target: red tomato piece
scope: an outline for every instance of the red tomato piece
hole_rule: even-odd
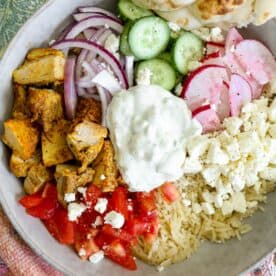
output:
[[[99,199],[102,194],[102,191],[95,185],[91,184],[87,189],[86,193],[85,202],[86,203],[92,206],[93,206],[97,203],[98,197]]]
[[[86,211],[82,213],[82,214],[78,219],[78,228],[83,230],[80,231],[84,232],[89,231],[91,227],[91,224],[95,222],[96,218],[99,215],[92,209],[87,209]]]
[[[19,202],[23,207],[28,208],[34,207],[38,205],[42,202],[43,198],[42,199],[41,195],[36,193],[37,194],[27,195],[23,196],[19,201]]]
[[[132,235],[133,236],[137,236],[141,235],[146,232],[149,226],[149,223],[140,219],[136,217],[137,218],[132,218],[127,221],[125,227],[126,231]]]
[[[126,268],[130,270],[136,270],[137,268],[137,266],[134,259],[131,254],[130,250],[129,250],[118,240],[114,240],[112,243],[105,248],[104,249],[105,254],[108,258]]]
[[[127,197],[128,191],[125,187],[121,186],[118,186],[112,194],[110,202],[110,205],[111,209],[117,212],[122,214],[125,218],[127,221],[128,213],[128,204]]]
[[[177,200],[180,196],[180,195],[176,187],[173,183],[169,182],[167,182],[161,186],[161,190],[166,200],[171,203]]]
[[[52,218],[58,206],[58,202],[55,200],[51,198],[44,198],[42,202],[38,205],[27,209],[27,213],[32,216],[42,219],[47,219]]]
[[[59,240],[59,232],[56,222],[53,218],[54,217],[50,218],[46,220],[42,220],[49,233],[57,240]]]
[[[49,182],[45,184],[42,194],[42,198],[50,198],[57,199],[57,189],[55,185],[51,183],[50,184]]]
[[[138,192],[140,193],[136,193],[136,198],[138,205],[138,211],[142,212],[143,213],[147,213],[152,211],[156,209],[156,202],[154,192],[149,193],[143,192]]]

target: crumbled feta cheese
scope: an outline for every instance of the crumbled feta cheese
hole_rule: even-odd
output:
[[[236,171],[234,171],[229,174],[229,178],[228,178],[230,183],[231,183],[232,186],[234,191],[238,192],[244,189],[245,185],[245,181],[241,175]]]
[[[99,198],[94,208],[94,210],[100,213],[101,214],[102,214],[106,211],[108,202],[109,201],[105,198]]]
[[[276,99],[275,97],[269,109],[268,116],[270,121],[274,123],[276,123]]]
[[[260,143],[259,138],[256,132],[254,131],[246,132],[244,132],[239,134],[238,137],[238,141],[241,154],[242,153],[247,154],[253,151],[258,145]]]
[[[219,182],[218,180],[216,186],[217,194],[223,196],[228,194],[232,194],[233,192],[231,184],[227,182],[227,184],[224,184],[221,180],[220,178]],[[223,199],[225,199],[224,196]]]
[[[276,124],[272,124],[269,128],[268,131],[271,137],[276,139]]]
[[[86,193],[87,189],[86,187],[78,187],[77,190],[80,194],[82,194],[83,197],[86,197]]]
[[[104,222],[105,224],[109,224],[114,228],[119,229],[124,225],[125,221],[125,219],[123,215],[115,211],[110,211],[112,212],[107,213],[104,218]]]
[[[202,193],[202,196],[204,200],[205,201],[209,203],[213,203],[214,202],[214,198],[213,194],[209,193],[211,192],[206,191]]]
[[[150,85],[151,83],[151,79],[152,73],[150,69],[146,68],[142,69],[144,70],[139,70],[137,76],[136,81],[137,85]]]
[[[272,167],[268,167],[266,168],[260,173],[260,177],[263,179],[273,182],[276,182],[276,168]]]
[[[82,213],[86,210],[86,206],[84,204],[80,203],[70,203],[68,206],[68,217],[69,221],[74,221],[79,217],[80,217]]]
[[[233,211],[234,209],[232,200],[226,200],[228,201],[224,201],[221,209],[222,210],[222,214],[226,216],[226,215],[230,215]]]
[[[196,203],[193,203],[192,205],[192,209],[195,214],[197,214],[201,213],[202,209],[200,204]]]
[[[225,148],[230,160],[232,161],[236,161],[240,159],[241,157],[240,151],[239,148],[239,144],[237,140],[238,139],[232,139],[232,141],[225,146]]]
[[[106,40],[104,46],[107,50],[111,52],[112,54],[117,55],[118,51],[119,51],[119,47],[120,43],[119,37],[115,36],[117,35],[111,34]]]
[[[214,198],[214,203],[216,208],[221,208],[223,205],[223,197],[220,195],[216,195],[215,200]]]
[[[172,22],[168,22],[168,25],[170,29],[174,32],[178,32],[182,29],[181,28],[177,23]]]
[[[192,204],[191,200],[187,199],[183,199],[182,201],[185,207],[187,207],[191,206],[191,202]]]
[[[246,211],[246,200],[244,194],[241,192],[237,192],[232,195],[233,209],[234,210],[241,213],[245,213]]]
[[[70,203],[68,202],[73,202],[76,200],[76,196],[75,193],[66,193],[64,196],[65,203],[66,202]]]
[[[222,33],[222,31],[219,27],[216,27],[212,28],[210,33],[211,35],[211,40],[215,42],[220,42],[224,41],[224,37]]]
[[[160,272],[164,271],[164,267],[162,266],[157,266],[156,268],[158,272]]]
[[[215,210],[212,204],[204,202],[204,203],[201,204],[202,210],[208,215],[213,215],[215,212]]]
[[[194,158],[189,157],[187,158],[186,159],[184,165],[183,171],[185,172],[183,173],[190,174],[195,174],[201,171],[203,168],[199,160],[198,159],[194,159]]]
[[[103,260],[104,258],[104,252],[101,250],[95,253],[89,257],[89,261],[94,264],[96,264]]]
[[[224,120],[223,124],[227,131],[230,135],[235,136],[240,132],[240,129],[243,123],[243,122],[240,118],[236,117],[229,117]]]
[[[216,182],[219,178],[221,174],[221,171],[219,167],[217,166],[208,166],[210,167],[206,167],[201,173],[204,179],[209,186],[214,187],[215,187],[216,183]]]
[[[228,164],[229,160],[229,158],[227,154],[223,151],[218,143],[211,143],[211,144],[208,151],[207,158],[208,162],[212,164],[224,165]]]
[[[100,177],[100,181],[101,179],[102,181],[106,179],[106,176],[102,174]]]
[[[207,150],[209,146],[210,141],[209,140],[206,136],[196,136],[189,140],[187,144],[187,149],[190,157],[195,158],[201,157]]]
[[[86,250],[83,248],[81,248],[78,253],[79,256],[81,257],[86,256]]]
[[[99,216],[97,216],[94,223],[92,223],[92,227],[97,228],[95,227],[99,226],[103,224],[102,218]]]

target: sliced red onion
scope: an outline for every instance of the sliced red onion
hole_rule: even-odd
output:
[[[97,70],[90,64],[86,61],[83,61],[82,66],[86,71],[89,75],[90,79],[92,79],[98,72],[98,70]]]
[[[65,69],[64,90],[64,95],[66,114],[68,119],[72,119],[75,117],[75,113],[77,105],[77,94],[75,86],[75,72],[76,58],[74,57],[69,57],[66,62]]]
[[[126,64],[125,68],[128,80],[129,86],[133,86],[134,82],[134,56],[127,56],[126,59]]]
[[[92,6],[86,6],[82,7],[79,7],[78,10],[80,13],[96,13],[109,16],[119,21],[120,22],[121,22],[119,18],[115,15],[112,13],[104,9]]]
[[[69,48],[80,48],[88,50],[94,52],[98,55],[103,58],[105,62],[109,65],[114,72],[116,76],[117,76],[122,87],[122,88],[127,89],[129,87],[127,78],[125,73],[120,63],[115,56],[100,45],[99,45],[94,42],[82,40],[74,39],[67,39],[69,40],[65,40],[55,43],[52,47],[56,49],[65,50]]]
[[[88,19],[86,18],[97,15],[103,15],[111,17],[115,20],[119,22],[120,23],[121,23],[120,19],[116,16],[108,12],[109,13],[91,12],[86,12],[88,13],[84,12],[86,13],[77,13],[73,14],[74,19],[78,22],[84,19]]]
[[[84,80],[79,80],[81,81],[77,82],[77,85],[81,88],[91,88],[95,86],[94,82],[93,84],[91,80],[91,79],[86,80],[88,79]]]
[[[66,34],[65,38],[67,39],[71,39],[76,37],[85,30],[89,28],[94,27],[106,26],[110,28],[119,33],[121,33],[123,29],[123,25],[111,17],[103,15],[96,15],[91,17],[90,17],[81,21],[74,25],[70,31]]]
[[[97,74],[92,80],[92,84],[93,83],[104,88],[113,95],[122,89],[118,81],[111,72],[106,71],[108,70],[103,70]]]
[[[98,92],[100,98],[102,110],[102,125],[105,126],[106,126],[106,115],[108,104],[108,96],[107,92],[108,93],[105,89],[100,86],[97,86]]]
[[[88,29],[83,31],[83,33],[86,39],[89,40],[94,36],[98,29],[94,28],[90,28]]]

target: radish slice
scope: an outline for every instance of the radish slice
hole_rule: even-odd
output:
[[[189,76],[184,85],[181,95],[182,98],[186,99],[188,105],[192,111],[196,109],[206,102],[213,104],[217,104],[219,101],[220,94],[224,87],[223,82],[228,82],[229,80],[226,68],[224,66],[214,65],[208,65],[200,67],[196,70]]]
[[[207,56],[214,53],[218,53],[219,55],[219,56],[224,54],[225,50],[224,51],[225,47],[224,44],[213,42],[207,42],[206,45],[206,54]]]
[[[239,116],[242,106],[251,101],[252,99],[252,93],[250,84],[241,76],[237,74],[233,74],[231,77],[230,84],[229,93],[230,101],[231,115],[234,116]]]
[[[75,77],[74,79],[75,72],[76,58],[74,57],[69,57],[66,62],[65,68],[64,87],[64,94],[65,106],[67,118],[71,120],[74,119],[77,105],[77,95],[75,85]]]
[[[226,37],[225,45],[225,49],[226,53],[234,51],[237,44],[243,40],[243,38],[239,32],[238,32],[236,28],[231,28]]]
[[[65,40],[55,43],[52,47],[56,49],[65,50],[69,48],[80,48],[88,50],[94,52],[104,59],[104,60],[111,68],[120,81],[122,88],[127,89],[129,87],[127,78],[125,73],[120,63],[114,55],[108,51],[103,47],[91,41],[86,41],[74,39],[67,39],[69,40]]]
[[[66,34],[65,38],[67,39],[71,39],[77,37],[80,33],[89,28],[94,27],[98,27],[107,26],[107,27],[112,29],[119,33],[123,32],[123,25],[119,22],[113,18],[108,16],[102,15],[97,15],[90,17],[81,21],[74,25],[70,31]]]
[[[236,57],[237,57],[241,64],[244,68],[246,72],[250,73],[252,76],[259,84],[264,85],[276,78],[276,65],[275,60],[272,54],[263,44],[258,41],[254,40],[244,40],[237,44],[235,52]]]
[[[92,84],[93,83],[102,87],[109,91],[112,95],[113,95],[120,90],[121,90],[121,87],[118,81],[111,73],[106,70],[103,70],[95,76],[92,80]]]
[[[211,109],[210,105],[200,107],[198,110],[196,110],[192,113],[195,114],[193,118],[200,122],[201,126],[202,124],[203,132],[206,133],[218,130],[222,127],[221,126],[220,120],[216,112],[212,109]]]
[[[230,112],[230,105],[229,90],[229,86],[228,84],[224,82],[223,85],[223,89],[222,89],[220,94],[219,103],[216,107],[216,111],[221,121],[222,122],[225,118],[229,117],[231,113]]]

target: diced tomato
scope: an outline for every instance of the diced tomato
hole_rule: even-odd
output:
[[[59,240],[59,232],[58,227],[55,220],[52,218],[54,217],[50,218],[46,220],[42,220],[49,233],[57,240]]]
[[[38,205],[27,209],[27,213],[32,216],[42,219],[47,219],[52,218],[58,206],[58,204],[57,200],[50,198],[44,198],[42,202]]]
[[[82,214],[78,219],[78,228],[83,230],[82,231],[82,232],[89,231],[91,227],[92,223],[94,223],[96,218],[99,215],[92,209],[87,209],[86,211],[82,213]]]
[[[133,236],[137,236],[141,235],[146,232],[149,226],[149,223],[145,221],[143,221],[136,217],[137,218],[132,218],[127,221],[125,227],[126,231],[132,235]]]
[[[153,242],[156,237],[158,233],[159,227],[159,220],[157,215],[155,214],[154,214],[149,217],[151,217],[149,221],[149,225],[147,229],[147,232],[143,234],[145,241],[150,244]]]
[[[136,198],[138,205],[138,211],[142,212],[143,213],[147,213],[152,211],[156,209],[156,203],[155,196],[154,192],[149,193],[143,192],[138,192],[140,193],[136,193]]]
[[[103,226],[101,230],[102,234],[103,234],[107,236],[111,237],[114,239],[119,239],[124,242],[129,244],[133,244],[136,242],[136,238],[127,232],[126,230],[122,229],[118,230],[111,227],[113,226],[107,224]]]
[[[180,195],[176,187],[173,183],[169,182],[167,182],[161,186],[161,190],[166,200],[171,203],[177,200],[180,196]]]
[[[42,198],[52,198],[56,199],[57,197],[57,190],[56,186],[51,183],[46,183],[46,185],[44,187],[42,194]]]
[[[131,254],[130,250],[129,250],[126,248],[124,246],[119,240],[114,240],[111,244],[104,249],[105,254],[108,258],[126,268],[130,270],[136,270],[137,268],[137,266],[134,259]]]
[[[110,202],[111,209],[119,213],[121,213],[127,220],[128,214],[128,205],[127,196],[128,192],[126,188],[122,186],[118,186],[112,194]]]
[[[77,228],[77,229],[75,237],[75,248],[78,253],[79,253],[81,249],[83,249],[85,254],[79,257],[84,260],[85,260],[90,256],[95,253],[99,251],[100,249],[96,243],[94,238],[97,234],[99,230],[91,228],[89,232],[81,232],[81,230]]]
[[[101,196],[102,192],[96,185],[92,184],[87,188],[86,194],[85,201],[85,203],[86,203],[92,206],[94,206],[97,202],[98,198]]]
[[[37,194],[27,195],[23,196],[19,201],[19,202],[23,207],[28,208],[34,207],[38,205],[42,202],[43,199],[40,194],[36,193]]]

